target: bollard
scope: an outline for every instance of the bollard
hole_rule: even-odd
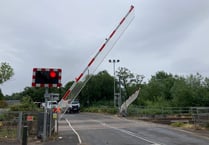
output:
[[[22,139],[22,145],[27,145],[27,136],[28,126],[23,126],[23,130]]]

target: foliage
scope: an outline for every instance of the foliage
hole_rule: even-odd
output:
[[[45,88],[40,88],[36,87],[38,88],[32,87],[25,87],[23,92],[18,93],[14,93],[10,96],[5,96],[5,99],[10,100],[21,100],[23,96],[30,96],[33,101],[36,102],[44,102],[44,100]],[[63,92],[63,88],[51,88],[49,89],[49,93],[51,92],[61,94]]]
[[[9,105],[5,102],[7,101],[1,100],[0,101],[0,108],[5,108]]]
[[[170,103],[161,96],[156,96],[155,98],[154,96],[154,101],[147,100],[146,102],[146,106],[149,107],[159,108],[163,106],[164,107],[169,107],[170,105]]]
[[[4,62],[3,61],[0,65],[0,84],[1,84],[10,79],[14,74],[13,69],[8,63]]]
[[[105,106],[99,106],[101,107],[97,106],[93,106],[91,107],[87,107],[82,109],[82,111],[87,112],[100,113],[104,113],[113,114],[117,113],[117,109],[113,107]]]
[[[175,122],[171,124],[171,126],[176,127],[183,127],[184,125],[184,123],[182,122]]]
[[[113,99],[113,77],[110,76],[107,71],[101,71],[96,75],[91,77],[91,78],[88,82],[85,87],[81,92],[79,96],[79,99],[81,103],[85,106],[87,106],[97,103],[95,102],[111,100]]]
[[[6,81],[10,79],[14,74],[13,69],[8,63],[4,62],[3,61],[0,65],[0,85],[4,83]],[[0,100],[3,100],[4,98],[4,96],[0,88]]]
[[[30,96],[26,96],[22,98],[21,103],[21,104],[11,106],[10,110],[13,111],[34,111],[38,110],[37,106],[36,106]]]
[[[155,107],[178,107],[205,106],[209,106],[209,78],[205,77],[205,78],[199,74],[192,74],[188,76],[180,76],[160,71],[153,75],[149,81],[142,83],[145,76],[132,73],[129,69],[125,68],[119,68],[116,72],[116,78],[115,76],[116,86],[115,84],[116,93],[121,92],[122,97],[122,101],[123,101],[140,87],[141,88],[138,99],[133,104],[138,106]],[[113,93],[114,77],[110,75],[107,71],[101,71],[95,75],[91,74],[91,78],[83,89],[79,94],[78,99],[80,100],[81,106],[86,107],[99,106],[109,106],[110,108],[114,105],[113,102]],[[17,93],[12,94],[12,96],[5,96],[5,99],[21,99],[25,96],[30,96],[34,102],[43,102],[44,98],[45,88],[38,88],[26,87],[23,92]],[[70,80],[64,87],[58,88],[50,88],[48,93],[59,93],[61,98],[68,89],[69,89],[74,82]],[[80,84],[85,83],[81,81]],[[93,108],[89,110],[95,110]]]
[[[3,100],[4,96],[0,88],[0,100]]]
[[[171,106],[176,107],[180,107],[185,106],[183,107],[198,106],[208,106],[209,104],[209,79],[207,78],[203,78],[200,74],[192,75],[185,77],[169,74],[166,73],[162,71],[161,72],[157,72],[155,76],[153,76],[147,84],[144,84],[141,90],[140,95],[137,101],[139,105],[146,106],[156,106],[157,104],[163,106],[161,107]]]
[[[13,128],[10,127],[6,128],[2,128],[0,134],[0,138],[8,138],[6,139],[10,138],[11,139],[16,137],[17,135],[17,128]]]
[[[122,94],[125,98],[125,99],[127,98],[135,92],[140,86],[144,78],[144,76],[142,75],[135,75],[128,69],[124,67],[120,67],[118,71],[116,71],[117,77],[119,78],[119,82],[118,82],[121,88],[123,88],[123,92],[122,93],[124,94]]]

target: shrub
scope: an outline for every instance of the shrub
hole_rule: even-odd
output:
[[[0,100],[0,108],[4,108],[8,107],[8,103],[7,105],[6,101],[2,100]]]
[[[117,113],[117,109],[113,107],[103,106],[98,107],[100,106],[91,106],[93,107],[83,108],[82,111],[87,112],[102,113],[106,113],[113,114]]]

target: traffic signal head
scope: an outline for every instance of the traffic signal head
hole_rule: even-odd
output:
[[[60,87],[61,85],[61,69],[44,68],[34,68],[33,71],[33,79],[32,86],[37,87]]]

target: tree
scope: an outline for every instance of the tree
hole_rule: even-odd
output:
[[[23,92],[22,92],[19,94],[21,97],[26,96],[30,96],[33,101],[36,102],[44,102],[44,97],[45,89],[43,88],[27,87],[25,87]]]
[[[10,79],[14,74],[13,69],[8,63],[4,62],[3,61],[0,65],[0,84],[1,84]]]
[[[18,104],[14,105],[10,108],[12,112],[13,111],[37,111],[38,109],[38,108],[34,103],[31,97],[29,96],[24,96],[23,98],[22,96],[21,103],[22,104]]]
[[[0,100],[3,100],[4,96],[0,88]]]
[[[8,105],[4,99],[3,101],[4,97],[4,96],[2,92],[1,93],[1,88],[0,90],[0,108],[4,108],[8,106]]]
[[[173,98],[172,102],[173,106],[178,107],[185,107],[194,106],[194,104],[195,104],[193,95],[191,87],[187,84],[185,79],[178,79],[180,80],[176,80],[171,90],[171,95],[172,93]]]
[[[79,98],[82,104],[85,105],[90,105],[90,104],[102,101],[103,103],[110,100],[112,101],[113,97],[113,77],[110,76],[107,71],[102,71],[95,75],[92,75],[90,80],[88,82],[84,88],[81,92],[79,96]]]
[[[133,94],[138,88],[141,84],[144,78],[144,77],[145,76],[141,75],[136,74],[138,75],[133,74],[130,70],[124,67],[120,67],[118,71],[116,71],[116,73],[119,79],[119,83],[124,90],[125,92],[124,94],[125,98],[126,98]]]
[[[153,75],[150,81],[150,85],[154,88],[157,89],[157,92],[154,93],[156,93],[155,96],[160,96],[164,99],[167,100],[171,100],[172,98],[171,94],[170,92],[173,85],[175,81],[175,79],[172,74],[169,74],[163,71],[159,71],[159,73],[158,71],[154,77]]]
[[[173,96],[171,94],[171,90],[176,79],[172,74],[169,74],[163,71],[159,71],[153,76],[151,78],[148,83],[149,84],[144,85],[142,89],[141,88],[140,97],[138,100],[138,104],[145,105],[153,104],[149,102],[158,103],[160,99],[161,101],[162,102],[167,102],[165,105],[169,104],[171,101]]]

